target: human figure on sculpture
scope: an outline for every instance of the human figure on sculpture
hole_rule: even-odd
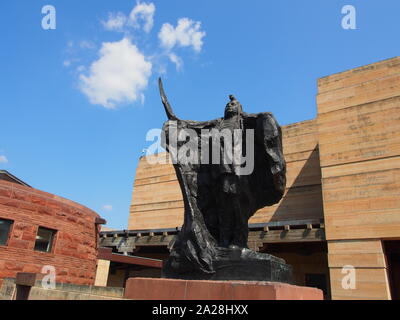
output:
[[[228,129],[230,137],[229,141],[220,140],[220,166],[219,170],[220,174],[220,186],[219,200],[222,205],[218,213],[219,233],[219,246],[224,247],[228,247],[232,249],[247,248],[248,227],[247,226],[247,217],[242,211],[239,197],[241,193],[241,182],[239,170],[240,166],[240,154],[235,154],[235,149],[241,151],[242,147],[243,128],[242,119],[242,105],[233,95],[229,95],[230,100],[225,107],[224,117],[221,122],[219,128],[221,132]],[[225,159],[225,154],[227,146],[227,142],[232,144],[229,148],[231,157],[230,159]],[[225,160],[231,160],[227,164]]]

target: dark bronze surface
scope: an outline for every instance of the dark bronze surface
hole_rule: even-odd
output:
[[[170,257],[165,263],[163,269],[163,276],[168,278],[230,280],[257,280],[291,282],[291,268],[284,261],[273,256],[252,251],[247,248],[248,234],[248,220],[260,208],[278,203],[284,194],[286,183],[286,165],[282,149],[282,135],[280,127],[271,113],[248,114],[243,112],[241,104],[231,95],[225,109],[224,118],[202,122],[179,119],[174,113],[166,97],[160,78],[159,82],[161,97],[168,119],[163,126],[162,145],[174,159],[185,142],[178,142],[176,147],[172,148],[170,138],[172,129],[177,135],[183,130],[193,130],[200,137],[203,129],[229,130],[233,132],[239,129],[244,136],[245,130],[252,129],[254,133],[254,169],[250,174],[244,175],[239,173],[238,164],[225,164],[182,163],[175,159],[174,166],[182,192],[184,204],[184,223],[173,246]],[[246,143],[244,137],[240,143]],[[234,145],[236,140],[232,134]],[[221,149],[217,151],[223,153]]]

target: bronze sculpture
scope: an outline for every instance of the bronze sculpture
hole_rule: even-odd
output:
[[[188,279],[241,280],[258,280],[291,282],[291,268],[283,260],[267,254],[258,253],[248,249],[248,219],[259,209],[279,202],[285,190],[286,180],[286,165],[282,150],[282,137],[281,128],[271,113],[248,114],[243,112],[242,106],[233,95],[228,96],[230,100],[226,106],[223,118],[202,122],[187,120],[182,120],[175,116],[165,94],[161,80],[159,79],[160,94],[168,119],[164,124],[162,134],[162,146],[170,153],[182,192],[184,204],[184,224],[174,244],[169,258],[163,266],[163,277]]]

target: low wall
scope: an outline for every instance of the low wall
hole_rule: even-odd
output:
[[[103,287],[88,285],[78,285],[62,283],[57,283],[55,289],[44,289],[40,280],[38,280],[33,287],[31,287],[28,300],[119,300],[123,299],[124,293],[124,288]],[[16,294],[18,289],[14,278],[5,278],[0,289],[0,300],[15,300]]]

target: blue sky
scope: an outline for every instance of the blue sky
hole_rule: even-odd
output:
[[[367,1],[363,0],[252,1],[166,0],[159,1],[63,0],[5,0],[0,3],[1,17],[0,84],[1,88],[0,169],[6,169],[34,187],[74,200],[95,210],[107,220],[110,227],[126,228],[137,161],[143,149],[151,145],[144,140],[148,130],[161,127],[165,119],[156,82],[158,76],[162,76],[167,93],[177,115],[183,119],[204,120],[221,117],[229,94],[234,93],[247,112],[272,111],[282,125],[314,118],[316,114],[316,78],[399,55],[400,2],[396,0]],[[356,30],[344,30],[341,25],[343,5],[353,5],[356,10]],[[42,8],[51,4],[56,10],[56,30],[42,29]]]

